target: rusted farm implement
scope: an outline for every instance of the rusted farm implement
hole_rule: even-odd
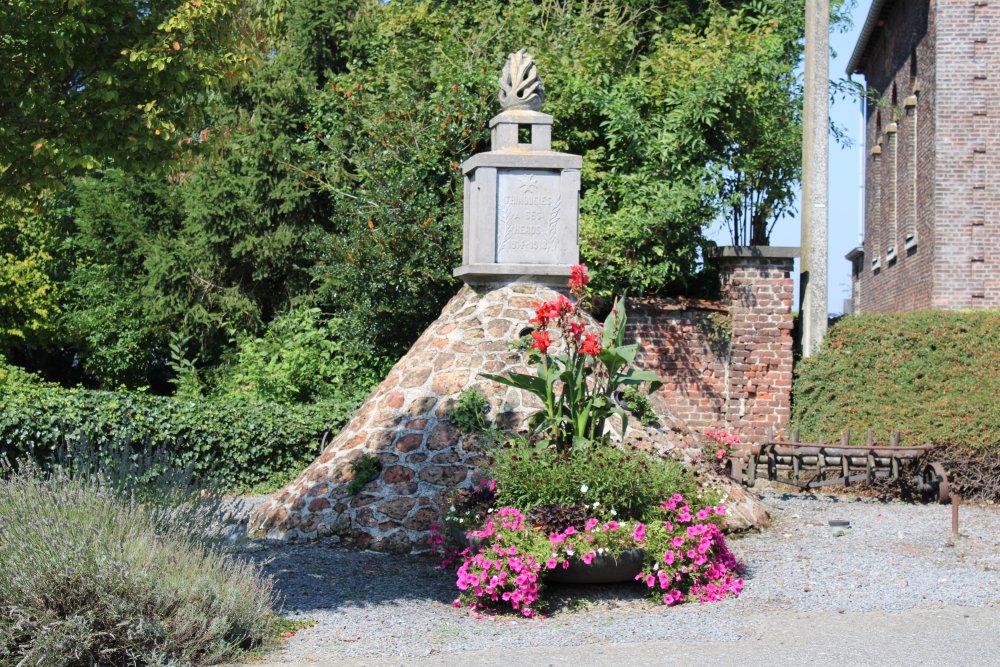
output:
[[[844,433],[839,444],[813,443],[799,443],[797,430],[790,441],[775,440],[771,434],[765,443],[751,445],[751,448],[733,451],[729,460],[730,473],[735,480],[749,486],[761,478],[806,489],[813,489],[834,485],[845,486],[877,479],[902,479],[908,477],[914,480],[916,488],[925,497],[945,504],[951,501],[950,486],[946,470],[940,462],[929,460],[936,445],[900,446],[898,432],[894,434],[889,445],[876,445],[869,431],[867,445],[850,445],[850,432]]]

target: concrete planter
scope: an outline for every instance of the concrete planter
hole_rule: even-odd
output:
[[[622,583],[634,581],[636,576],[642,569],[645,553],[644,549],[634,548],[622,552],[616,556],[596,556],[589,565],[577,559],[571,560],[568,568],[564,569],[560,567],[545,572],[545,579],[546,583],[571,584],[599,584]]]

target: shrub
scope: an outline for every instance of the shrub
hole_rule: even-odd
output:
[[[360,402],[383,377],[393,362],[372,352],[361,353],[350,345],[350,338],[356,335],[344,320],[324,317],[319,308],[298,308],[277,316],[268,326],[266,333],[260,337],[247,336],[240,339],[232,362],[220,371],[221,391],[228,394],[249,394],[264,400],[289,404],[334,399]]]
[[[587,505],[593,514],[607,518],[642,519],[664,498],[679,492],[685,495],[692,495],[698,487],[689,473],[676,461],[613,445],[577,446],[564,453],[520,439],[514,439],[495,450],[489,472],[496,483],[497,502],[501,505],[512,505],[524,511],[543,505]]]
[[[886,442],[893,431],[900,430],[903,444],[950,443],[973,449],[1000,450],[1000,342],[1000,311],[956,312],[924,311],[898,314],[871,314],[844,318],[831,329],[819,353],[802,361],[797,369],[793,397],[793,424],[801,428],[804,440],[823,438],[831,442],[849,427],[855,442],[862,442],[870,428],[877,442]]]
[[[43,477],[32,464],[0,481],[0,664],[90,665],[95,664],[201,664],[228,659],[272,637],[274,596],[270,580],[262,580],[257,566],[228,557],[205,542],[206,535],[191,527],[189,511],[152,511],[149,505],[103,482],[99,476],[74,477],[60,470]]]
[[[13,459],[28,454],[40,461],[49,460],[58,449],[80,444],[111,452],[127,446],[137,450],[163,449],[176,467],[191,468],[200,479],[216,479],[228,490],[238,490],[269,481],[273,482],[299,470],[319,453],[324,436],[341,428],[357,405],[332,401],[308,405],[284,406],[249,397],[177,399],[134,392],[110,392],[63,388],[48,384],[0,383],[0,455]]]
[[[0,387],[11,385],[25,384],[29,385],[38,384],[40,381],[38,377],[16,366],[8,365],[2,357],[0,357]]]
[[[452,410],[450,418],[452,423],[460,430],[465,433],[480,433],[485,431],[488,426],[486,416],[489,409],[488,401],[481,393],[474,389],[468,389],[461,391]]]
[[[648,396],[635,387],[628,387],[622,394],[622,401],[623,407],[643,425],[647,426],[657,424],[659,419]]]
[[[347,492],[351,495],[355,495],[361,491],[364,487],[382,468],[382,464],[378,458],[370,454],[366,454],[352,462],[351,466],[354,476],[347,486]]]

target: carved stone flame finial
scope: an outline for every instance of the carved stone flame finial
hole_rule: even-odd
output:
[[[540,79],[532,56],[523,48],[518,51],[509,55],[499,80],[500,85],[499,100],[504,110],[525,110],[540,111],[544,98],[544,88]]]

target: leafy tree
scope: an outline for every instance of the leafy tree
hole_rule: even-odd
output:
[[[64,345],[75,350],[81,367],[94,383],[105,388],[145,385],[163,373],[168,334],[174,323],[149,311],[145,288],[146,259],[159,234],[176,226],[181,216],[172,190],[163,187],[163,179],[153,176],[135,177],[118,170],[106,170],[97,177],[76,179],[68,190],[71,231],[65,245],[65,252],[72,260],[65,283],[66,295],[59,323]]]
[[[59,311],[61,291],[57,276],[59,259],[52,249],[58,245],[59,228],[47,217],[40,214],[20,200],[0,196],[0,353],[12,345],[36,341],[48,330],[54,317]]]
[[[29,343],[38,346],[59,345],[56,315],[60,310],[65,269],[62,241],[64,216],[52,209],[63,206],[58,193],[69,177],[95,168],[110,160],[155,169],[177,150],[177,143],[202,114],[199,96],[225,82],[240,80],[260,52],[251,4],[242,0],[110,0],[67,2],[60,0],[10,0],[0,12],[0,59],[4,64],[4,85],[0,91],[0,291],[0,348]]]
[[[234,335],[257,334],[280,311],[309,291],[310,269],[318,260],[318,239],[329,225],[328,197],[303,174],[289,167],[309,156],[302,150],[308,96],[335,61],[301,47],[302,37],[294,31],[295,40],[258,65],[248,81],[204,97],[204,115],[208,124],[196,136],[181,141],[171,168],[142,175],[109,168],[72,182],[72,250],[76,262],[70,273],[63,326],[92,382],[105,387],[140,386],[169,374],[170,336],[185,340],[184,352],[204,365],[217,364]],[[330,34],[311,14],[274,4],[278,22],[288,27],[308,23],[311,35]]]
[[[243,0],[108,0],[77,2],[61,0],[10,0],[0,14],[0,60],[4,61],[5,84],[0,93],[0,192],[19,193],[28,186],[36,192],[65,171],[94,168],[108,157],[135,159],[154,165],[172,152],[176,141],[186,129],[184,121],[200,111],[192,99],[238,73],[259,49]]]
[[[319,278],[327,300],[364,313],[365,327],[379,339],[409,337],[431,316],[452,287],[448,272],[458,261],[459,163],[487,145],[486,120],[499,110],[495,103],[496,75],[507,52],[526,45],[538,61],[547,92],[545,110],[556,117],[555,148],[584,155],[581,237],[583,258],[595,268],[596,290],[606,295],[623,291],[651,293],[689,288],[698,269],[703,229],[717,216],[732,220],[740,240],[765,243],[769,227],[791,203],[799,162],[799,87],[793,71],[801,52],[802,10],[774,0],[743,3],[561,2],[463,3],[459,6],[430,2],[366,3],[356,15],[345,46],[351,67],[313,98],[314,126],[318,128],[315,163],[299,166],[331,192],[339,226]]]

